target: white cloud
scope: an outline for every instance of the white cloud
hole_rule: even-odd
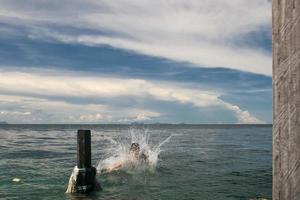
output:
[[[75,76],[70,76],[60,73],[59,75],[51,74],[49,75],[43,74],[7,71],[0,71],[0,93],[9,93],[18,96],[28,96],[27,99],[24,97],[18,97],[23,104],[30,104],[31,109],[35,108],[44,109],[61,114],[66,120],[70,120],[69,116],[73,116],[72,120],[78,116],[79,121],[95,121],[103,119],[110,119],[104,116],[112,116],[107,112],[111,108],[109,103],[102,105],[95,104],[81,105],[63,102],[58,100],[54,101],[53,99],[74,98],[82,98],[87,99],[91,98],[100,100],[104,98],[111,98],[132,97],[136,99],[141,99],[146,98],[169,102],[174,102],[182,104],[190,104],[198,108],[209,107],[225,109],[231,111],[237,118],[240,123],[260,123],[261,121],[254,117],[247,111],[242,110],[237,106],[224,101],[219,98],[221,94],[216,92],[192,89],[169,82],[154,82],[138,79],[105,78],[99,77]],[[146,120],[155,117],[161,116],[161,113],[149,110],[135,108],[128,113],[124,112],[122,117],[118,109],[113,112],[114,116],[120,119],[125,116],[126,119]],[[0,102],[7,102],[14,103],[13,98],[5,97],[0,97]],[[40,98],[31,98],[35,96]],[[67,112],[68,116],[65,116]]]
[[[26,112],[12,111],[0,111],[0,115],[4,116],[11,115],[17,115],[26,116],[31,115],[31,112]]]
[[[224,102],[224,106],[228,108],[228,109],[232,111],[236,114],[238,121],[238,123],[243,124],[258,124],[265,123],[264,121],[260,120],[257,118],[251,115],[249,111],[245,110],[241,110],[238,106],[234,105]]]
[[[265,123],[263,122],[260,120],[259,120],[250,114],[249,111],[243,111],[239,110],[236,112],[240,113],[238,114],[239,118],[239,123],[244,124],[250,124]]]
[[[95,122],[99,122],[102,118],[103,120],[103,116],[99,113],[95,113],[97,114],[82,115],[79,117],[80,121]]]
[[[144,121],[151,120],[153,118],[161,116],[161,114],[157,112],[149,111],[147,112],[139,113],[136,117],[136,119],[134,120],[139,121]]]
[[[106,111],[106,106],[98,104],[79,105],[53,99],[42,98],[32,97],[28,94],[24,94],[6,95],[1,90],[0,101],[0,120],[4,120],[13,123],[75,123],[88,122],[85,120],[80,120],[80,115],[90,115],[96,111]],[[2,110],[4,109],[10,109],[8,110]]]
[[[189,62],[201,67],[225,67],[257,73],[271,75],[271,54],[258,47],[243,45],[236,45],[236,38],[241,38],[250,33],[259,32],[263,29],[271,28],[271,2],[266,0],[232,0],[228,1],[220,0],[175,0],[171,1],[163,0],[129,0],[71,1],[62,1],[54,0],[46,4],[38,1],[24,2],[10,0],[6,1],[1,0],[0,20],[27,27],[31,38],[45,39],[49,38],[68,43],[78,43],[88,45],[108,45],[149,55],[162,57],[173,60]],[[55,25],[89,29],[95,31],[91,33],[85,32],[69,32],[57,27],[51,28]],[[250,39],[246,37],[247,43],[251,43]]]
[[[139,114],[138,114],[136,118],[137,121],[141,121],[150,120],[151,118],[147,116],[143,113]]]

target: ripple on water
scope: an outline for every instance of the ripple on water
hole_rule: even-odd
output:
[[[63,200],[68,199],[72,200],[79,199],[122,199],[126,200],[133,199],[150,200],[154,199],[165,200],[199,199],[208,200],[220,199],[225,200],[252,199],[256,197],[271,199],[272,189],[272,157],[271,153],[272,145],[272,127],[266,127],[220,126],[216,129],[212,126],[191,126],[187,125],[149,126],[148,130],[153,140],[153,144],[157,144],[171,134],[175,135],[170,141],[161,147],[161,156],[157,163],[156,170],[152,172],[129,173],[125,171],[120,171],[96,176],[104,190],[89,197],[64,195],[70,174],[76,162],[76,130],[81,126],[61,125],[43,125],[35,126],[29,125],[27,126],[11,126],[4,129],[0,128],[0,199],[52,199]],[[129,131],[129,126],[108,125],[88,126],[92,131],[93,164],[98,164],[95,162],[110,155],[105,153],[114,149],[106,142],[108,138],[125,138]],[[22,180],[20,184],[16,184],[11,180],[16,177]]]

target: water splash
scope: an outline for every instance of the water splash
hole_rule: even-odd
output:
[[[151,140],[150,135],[148,130],[143,128],[130,128],[130,129],[126,137],[113,139],[114,138],[106,138],[110,143],[110,147],[106,149],[106,158],[99,161],[97,168],[98,173],[105,173],[121,169],[132,173],[143,170],[147,170],[154,171],[158,162],[161,151],[161,146],[163,145],[171,139],[172,135],[168,136],[169,137],[163,139],[159,142],[157,144],[153,144],[153,140]],[[129,149],[132,143],[138,143],[140,146],[140,153],[144,154],[148,157],[146,161],[144,160],[138,160],[134,158],[130,155]]]
[[[76,182],[77,176],[79,172],[78,168],[77,167],[76,165],[73,170],[69,179],[68,185],[67,189],[65,193],[75,193],[76,191]]]

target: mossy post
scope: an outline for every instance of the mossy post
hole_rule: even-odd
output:
[[[67,189],[66,193],[80,193],[87,194],[94,191],[98,190],[102,190],[96,179],[96,168],[92,166],[91,161],[91,131],[89,130],[78,130],[77,135],[77,165],[74,169],[69,181],[68,189]]]

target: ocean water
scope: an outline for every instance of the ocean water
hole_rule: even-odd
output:
[[[141,126],[116,125],[0,125],[0,199],[47,199],[51,200],[70,199],[94,199],[175,200],[190,200],[194,199],[205,200],[246,200],[258,198],[271,199],[272,185],[272,127],[268,125],[148,125]],[[155,164],[154,169],[131,171],[121,170],[97,175],[97,179],[103,187],[103,191],[94,193],[87,196],[65,194],[69,178],[73,168],[76,164],[76,129],[92,129],[92,163],[96,166],[113,155],[118,143],[112,145],[112,141],[118,141],[125,145],[130,139],[132,130],[142,135],[146,134],[149,145],[155,146],[171,136],[169,140],[160,146],[160,155]],[[13,178],[19,178],[20,182],[14,182]]]

